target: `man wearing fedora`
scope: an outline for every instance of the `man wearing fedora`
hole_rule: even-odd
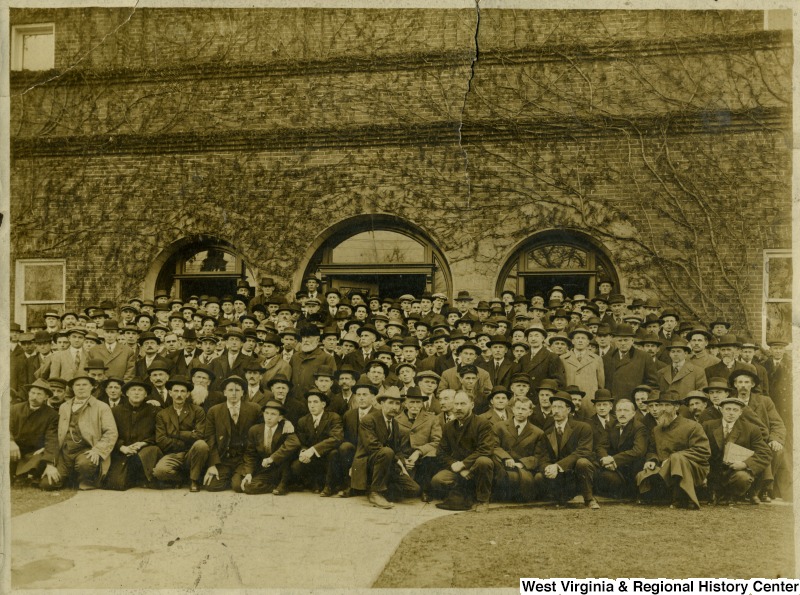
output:
[[[454,301],[457,312],[458,311],[460,319],[467,319],[473,322],[478,322],[479,319],[477,315],[472,309],[471,305],[474,299],[468,291],[463,290],[459,291]]]
[[[337,448],[338,452],[338,462],[337,479],[335,483],[341,487],[338,496],[343,497],[349,497],[351,493],[350,477],[349,473],[354,459],[358,443],[359,429],[361,421],[364,417],[373,411],[376,397],[379,391],[377,386],[363,378],[352,387],[353,395],[350,400],[354,407],[350,409],[342,416],[343,434],[343,440]]]
[[[376,353],[375,342],[379,339],[380,335],[373,325],[369,324],[361,327],[356,331],[359,338],[359,348],[345,356],[343,360],[343,365],[348,365],[360,372],[363,372],[367,363],[376,357]]]
[[[91,377],[80,375],[73,378],[67,383],[74,395],[59,407],[58,434],[58,448],[54,464],[48,464],[43,473],[40,487],[45,490],[57,490],[76,476],[79,488],[83,490],[96,489],[98,481],[102,481],[110,465],[110,456],[118,437],[118,433],[112,412],[108,405],[99,401],[92,396],[94,381]]]
[[[401,431],[396,417],[400,414],[406,397],[402,395],[397,387],[391,387],[376,397],[380,407],[363,418],[360,423],[357,449],[351,470],[351,487],[356,490],[369,491],[369,502],[375,507],[387,509],[394,506],[388,499],[394,500],[419,495],[420,488],[410,475],[405,465],[405,459],[402,450],[406,438]]]
[[[447,369],[442,373],[441,380],[437,389],[439,393],[447,388],[458,390],[462,388],[459,370],[465,366],[472,366],[476,368],[477,381],[473,390],[476,412],[481,413],[488,410],[488,396],[493,386],[489,374],[485,369],[479,368],[475,363],[480,353],[480,349],[473,343],[465,342],[456,349],[455,354],[459,359],[460,364]]]
[[[526,335],[530,349],[530,353],[522,357],[516,365],[514,373],[526,374],[535,385],[544,379],[554,379],[560,387],[566,385],[563,361],[556,355],[552,353],[544,346],[544,342],[547,337],[547,331],[539,324],[533,324],[526,330]]]
[[[582,495],[586,506],[593,510],[600,508],[593,494],[594,459],[592,429],[589,424],[577,421],[568,414],[575,409],[570,394],[559,390],[550,398],[553,421],[553,425],[546,430],[544,438],[539,441],[536,453],[538,467],[534,482],[538,494],[545,494],[562,504],[578,493]]]
[[[271,277],[263,276],[259,279],[258,288],[258,293],[250,302],[251,308],[257,305],[267,306],[269,301],[273,294],[275,289],[275,280]]]
[[[263,422],[251,427],[248,434],[242,471],[241,491],[247,494],[260,494],[286,491],[290,476],[290,465],[300,446],[300,442],[291,424],[284,417],[286,410],[282,404],[274,400],[269,400],[262,407]]]
[[[104,489],[119,490],[126,490],[142,483],[149,485],[153,480],[153,470],[162,453],[156,445],[155,434],[156,416],[161,409],[146,402],[149,386],[146,381],[133,379],[123,386],[124,399],[122,404],[111,409],[118,432],[118,438],[111,455],[111,463],[103,485]]]
[[[497,335],[491,337],[488,345],[491,357],[487,361],[482,358],[478,358],[477,363],[478,367],[483,369],[488,372],[490,381],[492,386],[500,385],[509,386],[514,367],[514,361],[508,354],[511,348],[511,344],[505,335]]]
[[[305,393],[309,413],[298,421],[296,431],[300,444],[296,459],[291,464],[291,475],[293,480],[301,482],[312,489],[312,493],[318,493],[324,497],[332,497],[338,478],[339,465],[338,448],[344,438],[341,417],[335,413],[326,411],[328,397],[325,393],[312,388]],[[282,495],[287,492],[275,494]]]
[[[710,444],[701,425],[677,414],[682,401],[677,391],[660,392],[656,399],[651,399],[656,413],[657,424],[653,429],[644,467],[637,477],[640,493],[649,497],[668,496],[673,508],[682,507],[699,510],[699,502],[696,493],[696,487],[702,485],[709,471]]]
[[[77,328],[70,328],[68,333],[69,345],[67,349],[53,353],[50,360],[49,370],[47,372],[46,377],[53,377],[62,378],[67,381],[85,372],[84,366],[88,360],[88,355],[84,348],[84,344],[86,333],[85,329]]]
[[[755,366],[740,360],[738,357],[742,344],[734,334],[727,334],[718,338],[717,345],[721,361],[706,368],[705,373],[707,378],[711,378],[718,377],[727,380],[731,373],[737,370],[743,369],[747,369],[757,373]]]
[[[208,457],[209,450],[204,438],[206,414],[203,408],[192,401],[189,397],[194,388],[193,384],[188,378],[178,376],[167,382],[172,405],[156,413],[155,441],[163,456],[157,461],[152,474],[158,482],[169,484],[181,483],[187,474],[190,481],[190,492],[198,492],[201,479]]]
[[[290,361],[292,375],[291,379],[293,384],[294,398],[302,404],[307,405],[306,393],[315,387],[315,375],[320,368],[324,366],[332,370],[335,370],[335,361],[333,357],[324,351],[320,345],[320,329],[312,325],[304,325],[299,329],[300,339],[299,349],[296,349]]]
[[[495,492],[501,500],[516,500],[524,502],[533,501],[536,496],[534,485],[534,474],[538,466],[536,452],[539,441],[543,439],[544,431],[530,423],[529,418],[534,406],[529,398],[524,396],[516,399],[512,408],[512,416],[507,423],[494,425],[498,443],[493,454],[496,461],[494,476]]]
[[[656,368],[651,358],[643,351],[633,348],[635,333],[630,325],[623,323],[614,328],[612,332],[616,349],[610,351],[603,357],[604,363],[605,386],[613,395],[618,396],[630,395],[636,386],[644,384],[657,385]]]
[[[210,369],[214,372],[216,379],[214,388],[221,391],[221,383],[231,376],[237,376],[243,378],[245,375],[245,367],[251,363],[252,359],[241,351],[244,341],[244,334],[238,327],[228,326],[223,335],[225,342],[225,347],[220,356],[212,360],[209,365]]]
[[[692,365],[703,370],[717,364],[721,361],[716,357],[709,353],[707,348],[710,342],[714,339],[713,335],[704,328],[700,326],[695,326],[685,335],[689,344],[691,354],[687,359]]]
[[[643,467],[648,446],[648,429],[636,416],[636,406],[632,400],[624,397],[617,400],[615,407],[616,424],[607,428],[604,442],[605,452],[599,452],[595,482],[597,493],[615,498],[633,497],[636,493],[636,475]]]
[[[48,463],[53,466],[58,448],[58,413],[46,403],[54,394],[48,382],[42,379],[37,379],[31,384],[24,387],[27,391],[27,400],[10,406],[10,475],[13,483],[17,477],[30,475],[37,480]]]
[[[261,415],[260,406],[242,400],[247,387],[247,382],[239,376],[232,376],[221,381],[220,386],[227,401],[213,406],[207,411],[204,435],[209,450],[208,465],[203,482],[207,491],[223,491],[231,487],[240,493],[242,476],[241,470],[248,433],[251,427],[260,421]]]
[[[763,437],[760,428],[740,418],[745,407],[744,402],[736,398],[724,398],[718,403],[723,417],[707,421],[702,425],[710,442],[711,453],[708,483],[712,493],[712,503],[719,503],[736,500],[745,496],[751,489],[756,480],[770,464],[772,458],[771,451]],[[729,444],[747,449],[740,454],[732,453]],[[751,494],[751,502],[758,502],[758,494]]]
[[[576,386],[584,392],[587,398],[583,399],[579,413],[588,418],[594,414],[594,408],[591,401],[598,389],[605,387],[605,371],[602,358],[598,355],[591,352],[588,345],[594,337],[593,333],[584,327],[577,327],[568,334],[572,342],[572,349],[560,357],[565,371],[565,384]]]
[[[103,344],[94,347],[89,350],[89,359],[101,359],[107,368],[107,375],[112,377],[121,378],[126,382],[134,378],[135,357],[130,347],[119,340],[119,327],[116,319],[105,320],[103,327]]]
[[[185,329],[182,336],[179,338],[180,348],[172,358],[172,365],[171,375],[176,376],[188,376],[191,369],[201,364],[198,357],[203,352],[197,347],[198,337],[195,329]]]
[[[408,436],[403,453],[405,460],[405,466],[411,476],[420,486],[422,493],[422,502],[430,502],[430,483],[433,476],[440,468],[436,457],[437,449],[442,437],[442,428],[436,413],[426,409],[425,404],[428,397],[422,393],[418,387],[413,387],[406,394],[405,411],[399,414],[396,418],[402,432]]]
[[[670,365],[659,370],[657,374],[657,379],[659,387],[662,392],[670,390],[676,391],[682,400],[690,391],[701,390],[708,385],[704,369],[698,367],[687,359],[691,349],[688,343],[682,338],[676,336],[667,346],[667,352],[671,361]],[[695,337],[701,337],[697,333]]]

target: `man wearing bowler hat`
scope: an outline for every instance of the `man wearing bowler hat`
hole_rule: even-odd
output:
[[[509,386],[514,367],[514,362],[508,353],[511,348],[511,344],[505,335],[493,335],[488,343],[488,345],[491,356],[489,360],[478,358],[477,365],[488,372],[492,386],[498,385]]]
[[[586,423],[577,421],[569,416],[570,411],[574,411],[574,404],[569,393],[559,391],[550,398],[553,421],[553,425],[545,431],[545,437],[538,442],[536,453],[538,465],[538,471],[534,477],[534,484],[538,493],[547,495],[560,503],[565,503],[577,493],[582,495],[586,506],[593,510],[600,509],[599,505],[593,495],[593,443],[592,428]]]
[[[86,331],[78,327],[69,329],[68,333],[69,345],[67,349],[53,353],[51,357],[48,377],[58,377],[68,381],[77,376],[82,375],[85,371],[84,367],[89,358],[83,347],[85,339]]]
[[[442,436],[442,431],[438,415],[424,408],[427,397],[421,393],[419,387],[413,387],[406,393],[405,410],[396,419],[403,433],[409,435],[403,451],[405,459],[405,466],[411,476],[419,485],[421,489],[423,502],[430,502],[430,481],[439,468],[436,452]]]
[[[241,490],[248,494],[259,494],[285,491],[289,481],[290,464],[300,446],[300,442],[290,422],[285,420],[285,407],[274,399],[265,403],[262,408],[263,422],[253,426],[249,431],[242,472]]]
[[[244,333],[238,327],[228,326],[223,335],[226,345],[220,356],[214,359],[210,362],[209,366],[216,376],[216,386],[213,388],[221,389],[221,383],[226,379],[232,376],[245,377],[245,367],[252,363],[252,358],[243,354],[241,350],[244,342]]]
[[[539,324],[533,324],[526,330],[526,335],[530,349],[530,353],[522,357],[516,365],[515,374],[526,374],[535,385],[542,380],[547,378],[554,379],[560,387],[565,385],[565,373],[563,363],[559,357],[551,352],[544,346],[544,342],[547,337],[547,331]]]
[[[39,378],[27,387],[27,399],[23,402],[13,404],[10,408],[10,473],[12,482],[19,476],[31,475],[34,479],[38,479],[47,464],[53,465],[58,447],[57,429],[59,416],[47,403],[53,392],[48,382]]]
[[[171,379],[167,384],[172,402],[171,406],[158,412],[156,416],[155,441],[163,455],[157,462],[152,474],[160,484],[154,484],[154,488],[166,484],[180,484],[187,473],[190,481],[190,492],[198,492],[201,479],[208,457],[208,445],[203,438],[205,429],[206,414],[203,408],[193,403],[189,397],[195,386],[188,378],[179,376]]]
[[[396,418],[401,412],[406,397],[402,395],[397,387],[391,387],[376,397],[381,407],[365,416],[360,422],[358,444],[351,471],[351,487],[356,490],[365,490],[369,492],[369,502],[375,507],[387,509],[394,506],[387,498],[394,500],[419,495],[420,487],[411,477],[406,467],[406,462],[402,449],[405,439]]]
[[[325,393],[315,389],[310,389],[305,394],[309,414],[299,419],[296,430],[300,445],[297,457],[291,464],[291,477],[311,488],[313,493],[318,493],[323,497],[333,496],[339,470],[338,449],[344,438],[341,417],[335,413],[326,411],[328,397]],[[289,492],[283,492],[275,495],[282,495]]]
[[[232,376],[219,383],[227,402],[212,406],[207,412],[204,437],[209,449],[208,466],[203,482],[208,491],[222,491],[232,487],[237,492],[241,491],[242,475],[241,470],[248,433],[251,427],[260,421],[261,415],[260,406],[242,400],[247,387],[247,382],[239,376]]]
[[[119,326],[116,320],[105,320],[103,327],[104,340],[103,344],[94,347],[89,350],[89,359],[101,359],[107,368],[107,376],[121,378],[126,382],[132,379],[134,375],[135,357],[130,347],[119,340]]]
[[[608,352],[603,358],[604,362],[605,386],[614,396],[630,395],[636,386],[644,384],[657,385],[656,366],[646,353],[633,348],[633,344],[635,333],[630,325],[623,323],[615,327],[612,332],[616,349]]]
[[[667,346],[667,351],[672,364],[657,371],[658,386],[662,392],[672,390],[678,393],[682,400],[690,391],[703,389],[708,384],[704,369],[696,366],[689,361],[687,357],[691,351],[689,344],[681,337],[675,337]]]

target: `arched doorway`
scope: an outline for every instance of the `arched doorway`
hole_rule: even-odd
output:
[[[452,286],[449,269],[443,255],[427,235],[410,224],[394,217],[382,215],[371,215],[347,220],[329,229],[311,257],[303,276],[316,275],[320,277],[324,287],[337,289],[345,295],[350,291],[357,289],[374,296],[395,298],[407,293],[418,296],[425,292],[440,292],[450,295]]]
[[[146,292],[162,290],[166,291],[171,295],[185,300],[192,295],[224,296],[236,294],[237,282],[244,278],[251,287],[255,287],[255,277],[241,256],[230,243],[212,236],[201,235],[181,239],[162,252],[151,266],[151,273],[148,277]]]
[[[497,295],[506,290],[530,297],[538,291],[545,295],[554,286],[559,285],[564,288],[566,295],[582,294],[590,297],[595,295],[598,277],[609,277],[619,287],[618,276],[606,252],[587,235],[571,230],[552,230],[537,234],[528,239],[517,248],[501,270],[496,287]]]

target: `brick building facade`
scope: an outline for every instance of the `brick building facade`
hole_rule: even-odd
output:
[[[597,273],[609,274],[627,297],[655,297],[697,321],[722,316],[734,321],[734,331],[758,337],[788,335],[791,306],[791,32],[766,27],[764,12],[612,11],[401,10],[202,10],[88,9],[11,10],[11,27],[53,23],[53,69],[11,72],[11,245],[13,318],[25,326],[50,307],[69,308],[166,290],[183,295],[214,292],[241,277],[272,276],[283,293],[298,290],[305,274],[318,273],[329,286],[366,288],[379,293],[468,290],[485,299],[507,288],[528,294],[559,282],[571,293],[594,293]]]

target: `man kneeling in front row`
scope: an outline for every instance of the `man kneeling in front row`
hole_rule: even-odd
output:
[[[241,483],[241,490],[248,494],[260,494],[272,492],[276,496],[286,492],[290,476],[290,465],[292,459],[299,449],[300,442],[291,423],[283,418],[287,410],[281,403],[270,399],[262,408],[263,419],[264,423],[255,425],[249,430],[242,472],[244,476]]]

